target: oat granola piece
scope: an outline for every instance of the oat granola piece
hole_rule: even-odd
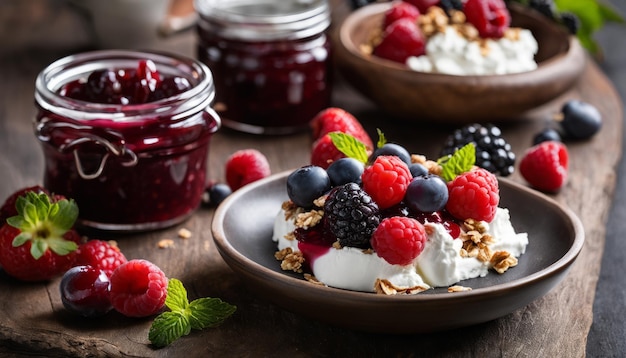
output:
[[[496,251],[492,256],[490,262],[494,270],[500,274],[502,274],[512,267],[516,266],[518,263],[518,259],[506,251]]]
[[[285,271],[292,271],[298,273],[303,273],[303,264],[305,261],[303,254],[300,252],[295,252],[289,247],[275,253],[274,257],[278,260],[281,260],[281,269]]]
[[[187,239],[191,238],[192,234],[193,233],[189,230],[185,228],[181,228],[178,232],[178,237],[182,239]]]
[[[299,228],[308,229],[318,224],[322,219],[324,214],[324,210],[312,210],[296,214],[295,226]]]
[[[377,279],[374,286],[375,291],[377,294],[392,295],[403,294],[407,295],[411,295],[419,293],[424,291],[428,289],[428,287],[421,286],[407,287],[400,287],[395,285],[386,279]]]
[[[314,284],[319,285],[325,286],[323,283],[318,280],[317,279],[316,277],[310,274],[306,273],[303,276],[305,280],[309,282]]]
[[[281,207],[284,211],[285,215],[285,220],[289,220],[294,217],[300,212],[303,210],[300,208],[294,203],[290,200],[286,200],[288,201],[283,202],[281,206]]]
[[[174,246],[174,241],[170,239],[163,239],[158,242],[158,248],[162,249],[169,248]]]
[[[471,287],[467,287],[458,285],[453,285],[455,286],[448,287],[448,292],[452,293],[457,292],[464,292],[471,291],[472,289]]]

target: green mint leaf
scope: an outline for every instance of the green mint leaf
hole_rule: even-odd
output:
[[[232,315],[236,311],[236,307],[220,300],[219,298],[200,298],[191,302],[190,307],[191,316],[188,317],[193,329],[202,329],[208,327],[213,327],[221,324],[224,320]]]
[[[164,312],[155,318],[148,333],[148,337],[151,343],[157,347],[164,347],[170,344],[179,338],[190,333],[191,329],[191,325],[185,315],[179,312]]]
[[[611,22],[624,23],[623,17],[618,13],[607,5],[603,4],[596,0],[555,0],[555,5],[559,12],[570,12],[576,15],[580,21],[580,27],[577,33],[577,37],[582,45],[590,52],[596,54],[601,51],[599,46],[592,36],[604,26],[606,22]]]
[[[165,304],[172,311],[164,312],[156,317],[151,326],[148,336],[151,343],[157,347],[163,347],[169,345],[177,339],[190,333],[192,328],[200,330],[209,327],[213,327],[221,323],[236,311],[236,307],[220,300],[216,298],[203,298],[197,299],[189,303],[187,296],[187,292],[180,280],[171,277],[168,282],[168,288]]]
[[[352,136],[348,134],[339,132],[330,132],[329,134],[332,142],[338,150],[348,157],[356,159],[365,164],[368,160],[367,148],[364,144]]]
[[[475,147],[473,143],[468,143],[450,156],[442,158],[438,161],[442,166],[441,177],[446,181],[451,181],[458,175],[471,170],[475,163]]]
[[[380,148],[384,146],[387,142],[386,138],[383,132],[378,127],[377,129],[378,137],[377,148]]]
[[[167,295],[165,303],[168,308],[173,311],[179,311],[183,312],[188,308],[189,302],[187,296],[187,292],[180,280],[173,278],[168,281]]]

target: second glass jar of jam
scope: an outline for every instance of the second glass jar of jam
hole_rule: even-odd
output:
[[[330,24],[330,12],[327,0],[195,0],[195,6],[199,14],[197,51],[199,60],[208,65],[215,75],[216,91],[216,109],[222,117],[225,126],[241,131],[259,134],[286,134],[307,128],[309,121],[320,111],[329,106],[331,98],[332,78],[331,47],[326,31]]]
[[[104,230],[133,231],[155,229],[173,225],[187,218],[199,206],[206,184],[206,165],[210,138],[220,125],[220,118],[212,108],[215,92],[211,71],[203,64],[187,57],[153,52],[121,51],[110,50],[83,53],[61,59],[46,67],[38,76],[36,82],[35,100],[38,110],[35,123],[37,136],[41,143],[45,159],[44,185],[49,191],[74,199],[79,207],[79,223],[85,226]]]

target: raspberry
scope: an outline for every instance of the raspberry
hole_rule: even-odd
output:
[[[234,152],[227,160],[225,169],[227,185],[234,191],[245,185],[268,176],[271,174],[270,166],[265,156],[259,151],[255,149],[245,149]]]
[[[547,192],[556,192],[562,187],[566,180],[568,167],[568,151],[564,144],[554,141],[546,141],[538,144],[528,149],[524,155],[520,163],[520,172],[526,181],[534,187],[539,190]]]
[[[467,21],[476,27],[481,37],[486,38],[501,38],[508,27],[510,23],[510,15],[503,0],[467,0],[464,6],[464,11]]]
[[[381,210],[388,208],[399,203],[404,197],[408,186],[412,179],[412,176],[406,164],[399,157],[382,155],[376,158],[373,164],[365,169],[362,178],[363,188],[374,200],[378,205]]]
[[[334,188],[329,194],[324,206],[325,222],[331,233],[336,236],[342,246],[347,246],[364,248],[368,248],[370,244],[370,237],[380,222],[379,208],[369,195],[362,190],[356,183],[348,183],[341,186]]]
[[[427,237],[424,226],[420,222],[413,218],[396,216],[384,219],[372,235],[371,244],[377,255],[392,265],[409,265],[423,250]]]
[[[76,260],[73,266],[86,266],[88,265],[105,272],[108,277],[110,277],[115,269],[123,263],[127,262],[126,258],[119,248],[106,241],[96,240],[92,240],[80,245],[76,252]]]
[[[333,107],[320,111],[311,121],[311,125],[314,140],[318,140],[330,132],[340,132],[352,135],[352,136],[360,141],[369,149],[373,149],[373,143],[370,137],[364,129],[359,121],[350,113],[342,109]]]
[[[146,317],[157,313],[164,305],[167,294],[167,289],[168,281],[164,273],[155,265],[147,260],[139,259],[133,259],[119,266],[113,273],[110,278],[110,298],[113,308],[124,315],[130,317]]]
[[[461,220],[472,219],[482,221],[491,222],[494,218],[499,201],[499,195],[498,182],[495,175],[484,169],[480,168],[460,174],[452,181],[448,183],[449,197],[446,206],[446,210],[454,217]]]
[[[402,18],[407,18],[413,21],[417,21],[420,15],[420,12],[416,6],[404,1],[400,1],[402,2],[397,2],[386,12],[383,24],[383,29],[390,25],[394,22]]]
[[[12,194],[6,199],[4,203],[0,209],[0,227],[5,223],[7,218],[17,215],[18,213],[15,205],[18,197],[22,196],[28,192],[32,191],[36,193],[47,193],[47,190],[37,184],[36,186],[28,187],[18,190]]]
[[[311,159],[310,161],[312,165],[322,167],[320,168],[327,169],[330,165],[330,164],[339,159],[347,157],[340,151],[339,151],[333,143],[331,137],[327,134],[321,137],[321,138],[314,142],[311,154]]]
[[[401,18],[385,28],[382,40],[374,49],[373,54],[379,57],[404,64],[409,56],[419,56],[425,54],[425,39],[423,33],[415,22],[407,18]]]
[[[402,0],[413,5],[417,7],[420,12],[420,13],[425,14],[430,7],[435,6],[439,4],[440,0]]]

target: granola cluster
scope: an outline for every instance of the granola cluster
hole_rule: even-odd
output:
[[[463,257],[474,257],[483,262],[488,262],[493,269],[501,275],[508,270],[508,268],[516,266],[519,260],[506,251],[500,251],[492,252],[488,245],[493,243],[493,239],[490,235],[486,233],[486,228],[483,222],[478,221],[471,219],[466,219],[463,224],[463,229],[460,238],[464,242],[460,254]]]

